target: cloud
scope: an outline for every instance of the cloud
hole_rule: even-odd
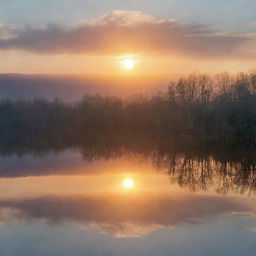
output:
[[[256,232],[256,226],[252,226],[254,227],[247,227],[246,230],[250,232]]]
[[[251,21],[247,23],[250,25],[254,25],[252,26],[256,25],[256,21],[254,20]]]
[[[14,36],[16,30],[14,26],[4,25],[6,24],[0,24],[0,40],[8,40],[14,37]]]
[[[61,54],[66,53],[79,54],[83,53],[90,54],[99,54],[108,55],[128,53],[181,55],[205,58],[235,58],[240,56],[240,52],[247,44],[255,39],[255,35],[247,35],[224,33],[195,24],[183,25],[178,23],[174,20],[168,19],[158,19],[150,15],[137,11],[114,11],[104,15],[98,19],[88,21],[76,27],[72,27],[66,28],[58,26],[52,25],[42,28],[27,27],[22,29],[12,29],[12,37],[3,39],[0,39],[0,49],[19,49],[42,54]],[[4,30],[3,26],[0,30]]]
[[[96,19],[89,21],[89,24],[94,25],[107,25],[132,26],[150,24],[154,24],[169,23],[173,23],[175,22],[174,18],[173,20],[162,19],[158,19],[151,15],[145,14],[139,11],[130,11],[120,10],[116,10],[102,16],[98,19]]]
[[[131,195],[119,194],[109,194],[105,195],[57,196],[42,197],[29,199],[11,200],[0,200],[0,221],[5,223],[5,220],[15,220],[15,216],[18,221],[25,221],[44,220],[51,224],[57,225],[67,221],[77,222],[81,228],[95,228],[106,234],[117,237],[134,237],[143,236],[160,228],[173,228],[181,223],[198,224],[211,220],[217,217],[234,214],[244,214],[251,215],[253,210],[245,204],[233,198],[222,198],[214,196],[194,195],[164,195],[142,194]],[[13,214],[11,218],[5,214],[3,219],[1,212],[7,210]]]

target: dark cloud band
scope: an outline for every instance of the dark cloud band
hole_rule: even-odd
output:
[[[198,25],[181,25],[172,20],[159,20],[141,13],[133,11],[115,11],[98,20],[84,24],[78,27],[70,28],[66,28],[55,26],[49,26],[42,29],[30,28],[19,30],[17,29],[12,31],[12,37],[0,40],[0,49],[19,49],[44,54],[61,54],[66,53],[79,54],[83,53],[92,54],[106,54],[139,53],[162,54],[170,54],[192,56],[208,58],[235,58],[244,45],[253,39],[250,36],[229,34],[221,34]]]

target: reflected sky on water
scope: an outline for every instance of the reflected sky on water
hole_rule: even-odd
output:
[[[143,157],[124,157],[89,161],[83,158],[79,152],[73,151],[66,151],[61,154],[49,153],[40,158],[29,154],[19,157],[12,155],[1,158],[0,175],[0,222],[1,226],[0,239],[0,255],[50,255],[160,255],[241,255],[252,256],[256,255],[255,241],[256,237],[256,212],[255,195],[253,187],[255,183],[252,172],[241,184],[241,175],[230,168],[231,174],[222,175],[218,164],[210,161],[206,163],[193,162],[188,175],[186,170],[187,162],[181,157],[174,162],[179,166],[181,161],[183,167],[175,171],[167,165],[156,165],[152,159],[143,159]],[[229,189],[221,189],[227,182]],[[202,166],[209,166],[202,171]],[[190,185],[197,182],[196,186]],[[184,179],[182,183],[181,173]]]

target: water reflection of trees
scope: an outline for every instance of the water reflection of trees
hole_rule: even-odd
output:
[[[222,193],[226,193],[229,191],[238,192],[236,193],[255,192],[256,190],[256,175],[255,162],[250,161],[234,162],[220,162],[215,160],[211,157],[202,159],[192,159],[185,156],[180,158],[175,163],[171,164],[169,168],[169,172],[170,178],[172,182],[177,182],[180,186],[188,188],[193,191],[203,190],[207,190],[210,186],[217,185],[217,192]]]
[[[244,144],[233,139],[230,143],[215,140],[214,142],[208,141],[203,138],[185,136],[181,137],[157,136],[150,134],[140,132],[136,134],[107,132],[99,134],[93,134],[84,136],[72,134],[70,138],[67,134],[58,133],[53,134],[43,133],[35,138],[31,137],[30,139],[19,134],[15,139],[6,137],[1,139],[0,148],[0,154],[3,156],[14,154],[21,157],[26,154],[32,154],[36,157],[43,157],[50,153],[60,153],[68,149],[74,149],[82,154],[83,158],[88,161],[107,160],[117,159],[123,157],[127,158],[133,161],[150,161],[158,169],[162,169],[167,170],[171,181],[176,183],[193,191],[206,190],[214,185],[219,193],[226,193],[229,191],[234,191],[240,193],[251,193],[256,191],[256,150],[253,145]]]

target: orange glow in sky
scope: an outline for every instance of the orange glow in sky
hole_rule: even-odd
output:
[[[133,59],[124,59],[122,63],[125,69],[129,70],[133,69],[135,64]]]
[[[103,55],[70,54],[54,55],[38,55],[34,53],[28,53],[16,50],[4,51],[0,50],[0,54],[5,61],[0,64],[0,73],[12,73],[35,74],[97,74],[120,75],[126,75],[169,74],[186,74],[196,72],[216,73],[225,71],[230,72],[247,72],[254,69],[255,65],[255,60],[246,61],[242,62],[238,60],[207,60],[207,59],[194,61],[194,59],[183,56],[177,56],[143,55],[129,54],[109,56]],[[126,64],[128,67],[133,66],[132,68],[125,68]],[[133,60],[131,62],[126,60]]]

